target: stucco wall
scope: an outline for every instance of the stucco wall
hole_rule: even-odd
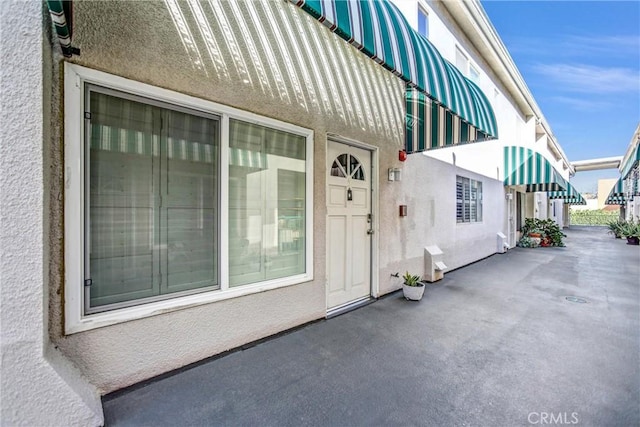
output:
[[[0,206],[0,272],[1,324],[0,425],[39,425],[94,426],[101,425],[103,421],[101,405],[97,391],[81,376],[79,371],[52,346],[47,333],[48,317],[47,303],[49,277],[47,273],[49,228],[44,216],[49,207],[48,195],[44,190],[48,184],[46,149],[48,136],[50,79],[43,77],[43,69],[50,66],[48,40],[43,44],[43,33],[48,34],[49,20],[42,17],[43,4],[39,2],[5,2],[0,12],[0,54],[2,58],[0,96],[0,192],[2,199]]]
[[[492,179],[487,177],[423,155],[410,155],[403,169],[404,177],[402,183],[396,183],[398,196],[397,203],[407,205],[408,215],[395,223],[396,230],[388,232],[399,237],[391,240],[382,240],[395,256],[385,270],[381,271],[381,288],[387,280],[390,291],[402,283],[399,279],[390,278],[391,274],[398,272],[403,273],[408,270],[423,275],[425,271],[424,262],[424,250],[426,246],[437,245],[444,252],[444,261],[450,271],[454,269],[496,253],[498,231],[505,233],[504,225],[505,209],[505,190],[501,180]],[[456,179],[457,175],[480,181],[483,185],[483,221],[474,223],[456,223]],[[397,206],[395,216],[399,216]]]
[[[61,241],[52,241],[51,294],[51,337],[62,350],[102,392],[108,392],[317,318],[325,316],[325,172],[326,136],[328,132],[379,147],[380,223],[385,225],[379,231],[380,241],[397,240],[396,193],[386,180],[386,169],[399,165],[397,154],[403,145],[403,85],[398,79],[331,33],[293,5],[285,2],[199,2],[203,15],[185,3],[166,2],[74,2],[74,43],[82,52],[71,61],[88,67],[239,108],[314,130],[314,281],[70,335],[64,336],[62,292],[63,246]],[[63,168],[61,156],[62,137],[59,131],[52,136],[52,194],[61,194]],[[383,245],[378,252],[381,270],[402,255]],[[51,224],[62,224],[63,200],[55,199],[51,212]],[[61,88],[56,85],[54,106],[62,118]],[[292,41],[299,40],[318,49],[305,50]]]

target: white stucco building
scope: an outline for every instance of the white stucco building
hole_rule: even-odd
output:
[[[611,190],[605,202],[606,204],[617,205],[621,205],[621,217],[627,220],[636,222],[640,220],[640,168],[639,164],[640,160],[640,124],[634,132],[620,165],[619,170],[621,175]]]
[[[524,217],[555,218],[561,225],[568,217],[565,203],[546,197],[549,191],[566,190],[572,170],[529,90],[478,2],[397,2],[376,2],[359,9],[347,2],[306,2],[166,1],[158,2],[75,2],[69,3],[8,2],[2,9],[2,134],[0,182],[4,199],[1,215],[2,345],[2,424],[100,425],[103,421],[100,396],[259,339],[346,310],[399,289],[397,274],[408,270],[426,276],[425,246],[439,246],[448,271],[504,250],[497,234],[507,235],[507,246],[514,247]]]

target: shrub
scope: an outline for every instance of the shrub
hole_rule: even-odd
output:
[[[532,247],[532,242],[529,237],[529,233],[537,233],[541,234],[541,246],[552,246],[561,247],[565,246],[563,242],[563,237],[567,237],[566,236],[554,220],[550,219],[543,220],[535,218],[526,218],[524,226],[522,228],[523,237],[520,241],[518,245],[522,247]]]
[[[610,221],[606,224],[609,229],[609,233],[614,235],[617,239],[622,237],[622,232],[625,227],[627,223],[625,220],[618,219],[614,221]]]

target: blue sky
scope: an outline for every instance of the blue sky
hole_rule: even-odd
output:
[[[570,161],[623,155],[640,120],[640,1],[509,1],[483,0],[482,4],[514,60],[563,149]],[[571,180],[580,192],[595,192],[598,178],[619,178],[617,169],[579,173]]]

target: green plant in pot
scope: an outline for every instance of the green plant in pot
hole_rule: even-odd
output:
[[[627,244],[634,245],[640,245],[640,223],[636,223],[633,221],[628,221],[622,228],[621,233],[627,240]]]
[[[621,238],[622,236],[622,231],[625,225],[626,225],[626,221],[625,220],[617,219],[618,220],[607,222],[607,226],[609,229],[608,233],[614,235],[616,239],[617,238]]]
[[[420,281],[420,276],[411,274],[407,271],[403,276],[403,294],[406,300],[410,300],[417,301],[421,300],[424,293],[425,287],[424,283]]]
[[[557,223],[552,219],[543,220],[535,218],[526,218],[525,223],[521,230],[523,237],[518,244],[518,246],[523,247],[551,246],[560,247],[565,246],[563,240],[566,235],[561,230]]]

